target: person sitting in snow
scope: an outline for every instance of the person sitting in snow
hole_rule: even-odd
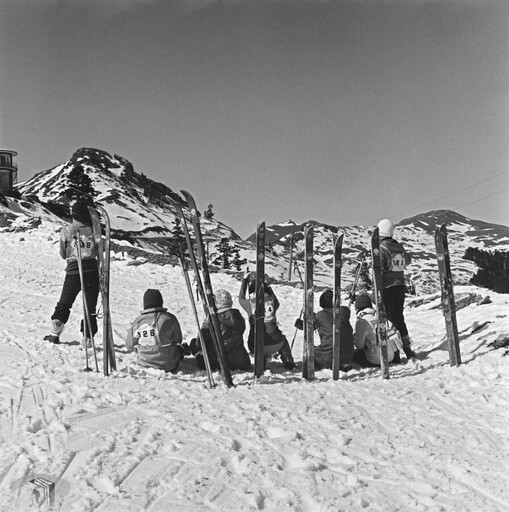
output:
[[[377,337],[376,333],[377,323],[377,316],[371,300],[368,295],[362,294],[355,299],[356,320],[354,336],[354,344],[357,350],[354,352],[353,361],[361,366],[381,366],[380,349],[377,343]],[[387,334],[388,338],[387,349],[387,357],[389,363],[400,363],[400,358],[398,348],[402,343],[400,335],[391,322],[387,320]]]
[[[378,224],[380,240],[380,255],[382,271],[382,282],[383,286],[382,295],[387,317],[394,325],[401,335],[403,344],[403,350],[408,358],[416,357],[411,347],[411,340],[409,336],[403,313],[406,290],[404,272],[407,265],[411,262],[411,258],[405,250],[402,244],[393,238],[394,226],[392,222],[388,219],[382,219]]]
[[[320,345],[314,347],[315,370],[320,370],[325,368],[332,369],[333,353],[333,291],[329,289],[323,292],[320,297],[319,302],[321,310],[314,314],[314,329],[318,331],[320,339]],[[341,356],[340,367],[342,371],[348,371],[351,367],[350,365],[353,359],[354,348],[353,337],[353,331],[350,321],[350,309],[345,306],[340,306],[340,354]],[[301,330],[304,328],[303,320],[299,318],[295,323],[295,327]]]
[[[180,325],[176,317],[163,307],[163,297],[158,289],[147,289],[143,297],[143,309],[138,317],[132,322],[127,334],[126,347],[128,352],[137,351],[137,361],[140,366],[156,368],[169,372],[176,371],[183,357],[182,336]]]
[[[244,345],[243,335],[245,331],[246,325],[244,318],[238,309],[232,307],[233,303],[231,295],[227,290],[221,289],[215,293],[215,299],[217,310],[217,316],[220,326],[224,345],[227,364],[230,370],[236,370],[251,371],[251,363],[249,355]],[[211,370],[214,371],[221,369],[216,353],[210,330],[210,324],[209,319],[206,319],[201,328],[201,335],[204,341]],[[198,366],[201,370],[206,369],[200,340],[194,337],[190,344],[191,353],[195,355]]]
[[[270,286],[264,283],[265,310],[264,321],[265,336],[264,337],[264,356],[269,356],[278,352],[281,357],[284,367],[289,370],[296,367],[287,338],[280,330],[277,322],[276,313],[280,304],[275,294]],[[254,354],[254,323],[255,305],[256,299],[255,295],[256,279],[256,273],[247,271],[242,281],[238,299],[241,307],[247,312],[250,324],[250,330],[248,340],[248,347],[250,352]]]
[[[99,291],[99,278],[97,258],[97,249],[93,233],[92,222],[87,201],[79,200],[73,204],[71,210],[72,222],[61,229],[60,234],[59,252],[61,257],[67,261],[66,272],[61,294],[51,317],[53,328],[51,334],[44,337],[45,340],[56,344],[60,343],[60,336],[69,318],[72,306],[82,286],[79,273],[77,243],[78,231],[81,250],[85,298],[92,328],[92,337],[97,331],[96,308]],[[82,343],[91,346],[90,333],[87,332],[88,336],[84,336]],[[84,328],[84,318],[81,322],[81,333],[89,330]]]

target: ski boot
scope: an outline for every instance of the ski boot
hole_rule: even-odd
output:
[[[410,337],[407,335],[402,337],[403,346],[403,350],[408,359],[415,358],[416,356],[415,352],[411,349],[411,341]]]
[[[59,344],[60,342],[59,336],[62,332],[64,328],[65,324],[59,320],[57,319],[53,319],[52,321],[53,327],[52,332],[51,334],[44,337],[43,339],[50,342],[55,344]]]

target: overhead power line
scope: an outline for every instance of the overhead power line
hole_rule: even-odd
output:
[[[428,202],[417,205],[409,209],[399,213],[398,216],[402,216],[409,212],[434,204],[444,199],[448,198],[475,187],[492,180],[501,176],[509,174],[509,171],[505,171],[503,172],[485,179],[458,190],[452,192]],[[480,198],[475,200],[468,204],[479,201],[500,193],[505,190],[501,190],[484,198]],[[457,207],[465,206],[467,205],[462,205]]]

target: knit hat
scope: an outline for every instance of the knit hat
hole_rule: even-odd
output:
[[[333,291],[329,289],[322,293],[320,297],[319,302],[320,307],[324,308],[324,309],[333,307]]]
[[[72,205],[71,214],[74,219],[85,224],[91,224],[91,220],[90,213],[88,209],[89,203],[84,200],[78,200]]]
[[[391,220],[387,219],[383,219],[378,222],[379,234],[380,238],[393,238],[394,226]]]
[[[368,308],[371,308],[373,305],[371,300],[369,296],[364,294],[360,295],[358,295],[355,301],[355,309],[358,311]]]
[[[143,305],[144,309],[157,308],[163,306],[163,298],[159,290],[155,289],[147,289],[143,297]]]
[[[218,310],[222,310],[231,308],[233,304],[231,295],[227,290],[221,289],[215,293],[215,298],[216,306]]]

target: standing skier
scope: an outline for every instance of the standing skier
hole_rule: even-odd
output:
[[[264,327],[264,355],[267,356],[272,354],[279,353],[281,357],[284,367],[289,370],[295,368],[295,364],[287,338],[280,330],[277,322],[276,313],[280,304],[275,294],[270,286],[264,283],[264,298],[265,304]],[[256,281],[255,283],[256,274],[253,272],[247,272],[242,280],[238,299],[241,306],[248,314],[250,325],[250,330],[248,340],[248,347],[250,352],[254,353],[254,337],[255,305],[256,300],[255,293]],[[246,297],[247,292],[250,294]]]
[[[53,343],[60,343],[59,337],[69,318],[72,306],[81,288],[76,244],[79,232],[82,261],[84,285],[84,292],[92,329],[92,336],[97,332],[96,308],[99,291],[99,277],[97,261],[97,249],[94,238],[92,224],[87,202],[80,200],[74,203],[71,210],[72,223],[62,228],[60,234],[60,247],[59,252],[61,257],[67,260],[66,273],[60,298],[51,317],[53,328],[51,334],[44,337],[44,339]],[[84,333],[84,326],[85,318],[81,323],[81,332]],[[87,343],[90,347],[90,340],[83,339],[82,344]]]
[[[314,316],[314,329],[318,331],[320,339],[320,345],[314,347],[315,369],[320,370],[324,368],[332,369],[333,351],[333,290],[326,290],[320,296],[319,303],[322,310],[318,311]],[[350,321],[350,309],[345,306],[340,306],[340,337],[341,371],[348,371],[353,358],[354,349],[353,338],[353,331]],[[295,327],[302,330],[304,326],[303,320],[299,318],[295,322]]]
[[[388,219],[382,219],[378,224],[380,239],[380,252],[382,271],[383,300],[387,317],[394,325],[401,335],[403,344],[403,350],[408,358],[415,357],[415,354],[411,348],[411,340],[409,336],[403,313],[406,290],[404,272],[407,265],[411,262],[411,258],[405,250],[402,244],[393,238],[394,226],[392,222]]]
[[[143,297],[143,309],[140,314],[132,323],[127,334],[126,347],[128,352],[138,351],[137,361],[140,366],[157,368],[169,372],[175,371],[183,357],[182,336],[180,325],[176,317],[163,307],[163,297],[158,289],[147,289]]]
[[[231,295],[227,290],[220,289],[215,294],[215,301],[217,309],[217,314],[224,344],[226,358],[228,366],[231,371],[236,370],[251,371],[251,363],[248,352],[244,346],[244,340],[243,335],[245,331],[246,325],[244,318],[238,309],[232,307],[233,303]],[[210,365],[212,371],[219,370],[220,366],[216,354],[210,330],[210,323],[208,318],[203,324],[201,328],[201,333],[204,340]],[[206,369],[199,338],[191,339],[190,348],[191,352],[195,355],[197,363],[201,370]]]

